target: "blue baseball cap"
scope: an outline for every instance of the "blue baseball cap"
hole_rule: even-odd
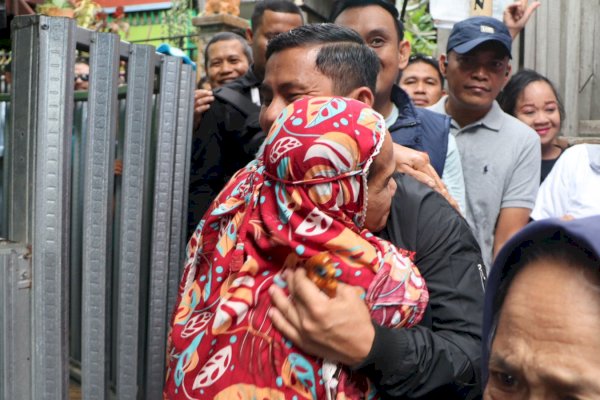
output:
[[[499,42],[506,50],[509,57],[512,58],[511,54],[512,40],[511,36],[505,24],[495,18],[482,16],[468,18],[455,24],[448,39],[447,46],[447,54],[452,50],[459,54],[465,54],[481,44],[491,41]]]

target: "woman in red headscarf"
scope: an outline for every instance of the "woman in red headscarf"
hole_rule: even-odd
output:
[[[212,204],[188,244],[188,255],[169,336],[168,367],[164,396],[168,398],[188,399],[209,398],[221,399],[242,398],[270,399],[373,398],[375,391],[368,381],[330,362],[305,354],[275,330],[268,315],[271,304],[267,290],[272,283],[285,285],[280,273],[286,270],[323,263],[312,276],[330,296],[335,296],[335,282],[341,282],[358,287],[371,311],[372,318],[380,324],[395,327],[409,327],[420,321],[428,299],[425,284],[415,266],[392,245],[372,234],[385,225],[395,187],[392,144],[381,116],[361,102],[347,98],[302,98],[288,106],[280,115],[269,132],[263,154],[234,176]]]

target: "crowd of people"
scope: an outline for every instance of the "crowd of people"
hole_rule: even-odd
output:
[[[204,47],[205,77],[194,98],[194,126],[190,174],[187,258],[169,328],[165,398],[371,399],[380,398],[469,399],[593,398],[600,395],[600,337],[600,182],[600,145],[571,145],[560,136],[565,110],[553,82],[533,70],[511,71],[512,43],[540,3],[520,0],[507,7],[503,22],[490,17],[472,17],[454,24],[444,53],[437,59],[421,54],[412,55],[397,9],[385,0],[336,0],[328,24],[305,24],[302,12],[292,1],[266,0],[257,3],[245,38],[233,33],[219,33]]]

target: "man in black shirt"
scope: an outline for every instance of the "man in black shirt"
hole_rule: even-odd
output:
[[[339,283],[337,296],[324,302],[314,300],[319,298],[319,289],[307,278],[303,269],[287,274],[288,287],[294,300],[290,301],[277,286],[270,288],[274,306],[271,313],[274,325],[287,337],[305,351],[323,358],[337,360],[367,375],[384,398],[471,398],[480,395],[480,377],[481,329],[483,294],[481,254],[465,220],[437,193],[408,176],[397,174],[396,179],[398,185],[387,226],[380,234],[411,255],[429,287],[430,301],[424,319],[418,326],[408,329],[390,329],[372,324],[366,304],[351,287]],[[267,130],[280,111],[297,98],[307,95],[339,95],[358,99],[372,105],[375,78],[363,83],[359,78],[368,74],[364,70],[373,56],[376,69],[378,62],[376,56],[352,30],[334,25],[302,26],[269,42],[265,79],[260,89],[264,100],[260,121],[262,128]]]
[[[203,115],[199,125],[194,131],[192,142],[188,211],[188,237],[192,234],[196,226],[214,198],[233,174],[252,160],[262,141],[263,136],[258,121],[260,103],[258,87],[263,80],[265,63],[266,42],[279,34],[304,24],[301,11],[293,2],[282,0],[266,0],[257,3],[252,16],[252,30],[247,30],[246,37],[252,49],[254,63],[244,76],[214,91],[215,100]]]

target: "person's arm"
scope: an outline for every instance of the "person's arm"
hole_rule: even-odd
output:
[[[522,141],[513,147],[519,152],[514,160],[514,168],[510,177],[506,182],[494,233],[492,253],[494,257],[507,240],[529,222],[529,217],[535,203],[540,181],[541,159],[541,151],[538,137],[531,132],[524,132]]]
[[[503,16],[503,22],[507,27],[513,40],[514,40],[523,29],[533,13],[541,4],[539,1],[534,1],[528,7],[528,0],[520,0],[508,5],[504,11]]]
[[[493,257],[495,258],[498,252],[502,247],[511,237],[528,223],[531,209],[527,208],[501,208],[497,221],[494,236]]]
[[[427,192],[420,204],[403,203],[401,192],[394,200],[391,219],[396,220],[388,234],[392,242],[416,242],[417,257],[415,261],[427,284],[430,296],[429,311],[420,325],[407,329],[390,329],[375,325],[370,321],[366,305],[355,296],[347,295],[325,300],[315,292],[291,290],[293,303],[278,288],[272,287],[273,305],[273,322],[276,328],[301,348],[317,356],[341,360],[368,376],[384,396],[396,397],[403,396],[417,397],[437,392],[449,399],[452,392],[461,393],[471,391],[479,394],[479,369],[483,291],[481,276],[483,265],[479,248],[466,222],[442,197],[408,177],[401,177],[411,183],[404,191],[423,190]],[[303,272],[297,272],[294,277],[304,277]],[[318,290],[309,280],[306,285]]]
[[[407,177],[403,177],[398,181],[398,201],[394,202],[388,226],[383,236],[399,246],[417,250],[415,262],[427,284],[430,296],[428,310],[422,323],[409,329],[391,329],[377,327],[373,348],[368,358],[359,367],[359,371],[368,375],[382,394],[392,398],[403,397],[417,398],[423,396],[430,398],[466,398],[481,393],[480,376],[481,331],[485,269],[479,247],[466,221],[440,196]],[[419,205],[413,203],[419,199],[414,193],[423,194]]]
[[[446,186],[431,164],[427,153],[419,151],[394,143],[394,156],[396,164],[396,171],[410,176],[441,194],[456,210],[461,210],[455,199],[451,196]]]
[[[466,211],[466,198],[463,171],[459,151],[457,147],[455,137],[451,134],[449,134],[448,141],[448,146],[442,179],[442,180],[446,185],[450,194],[456,201],[460,208],[460,212],[464,215]]]
[[[219,111],[223,108],[217,105],[205,113],[198,128],[194,130],[192,140],[188,204],[188,237],[192,234],[198,223],[213,200],[222,188],[225,182],[225,174],[223,166],[227,160],[221,133],[222,127],[219,123],[220,116]]]

